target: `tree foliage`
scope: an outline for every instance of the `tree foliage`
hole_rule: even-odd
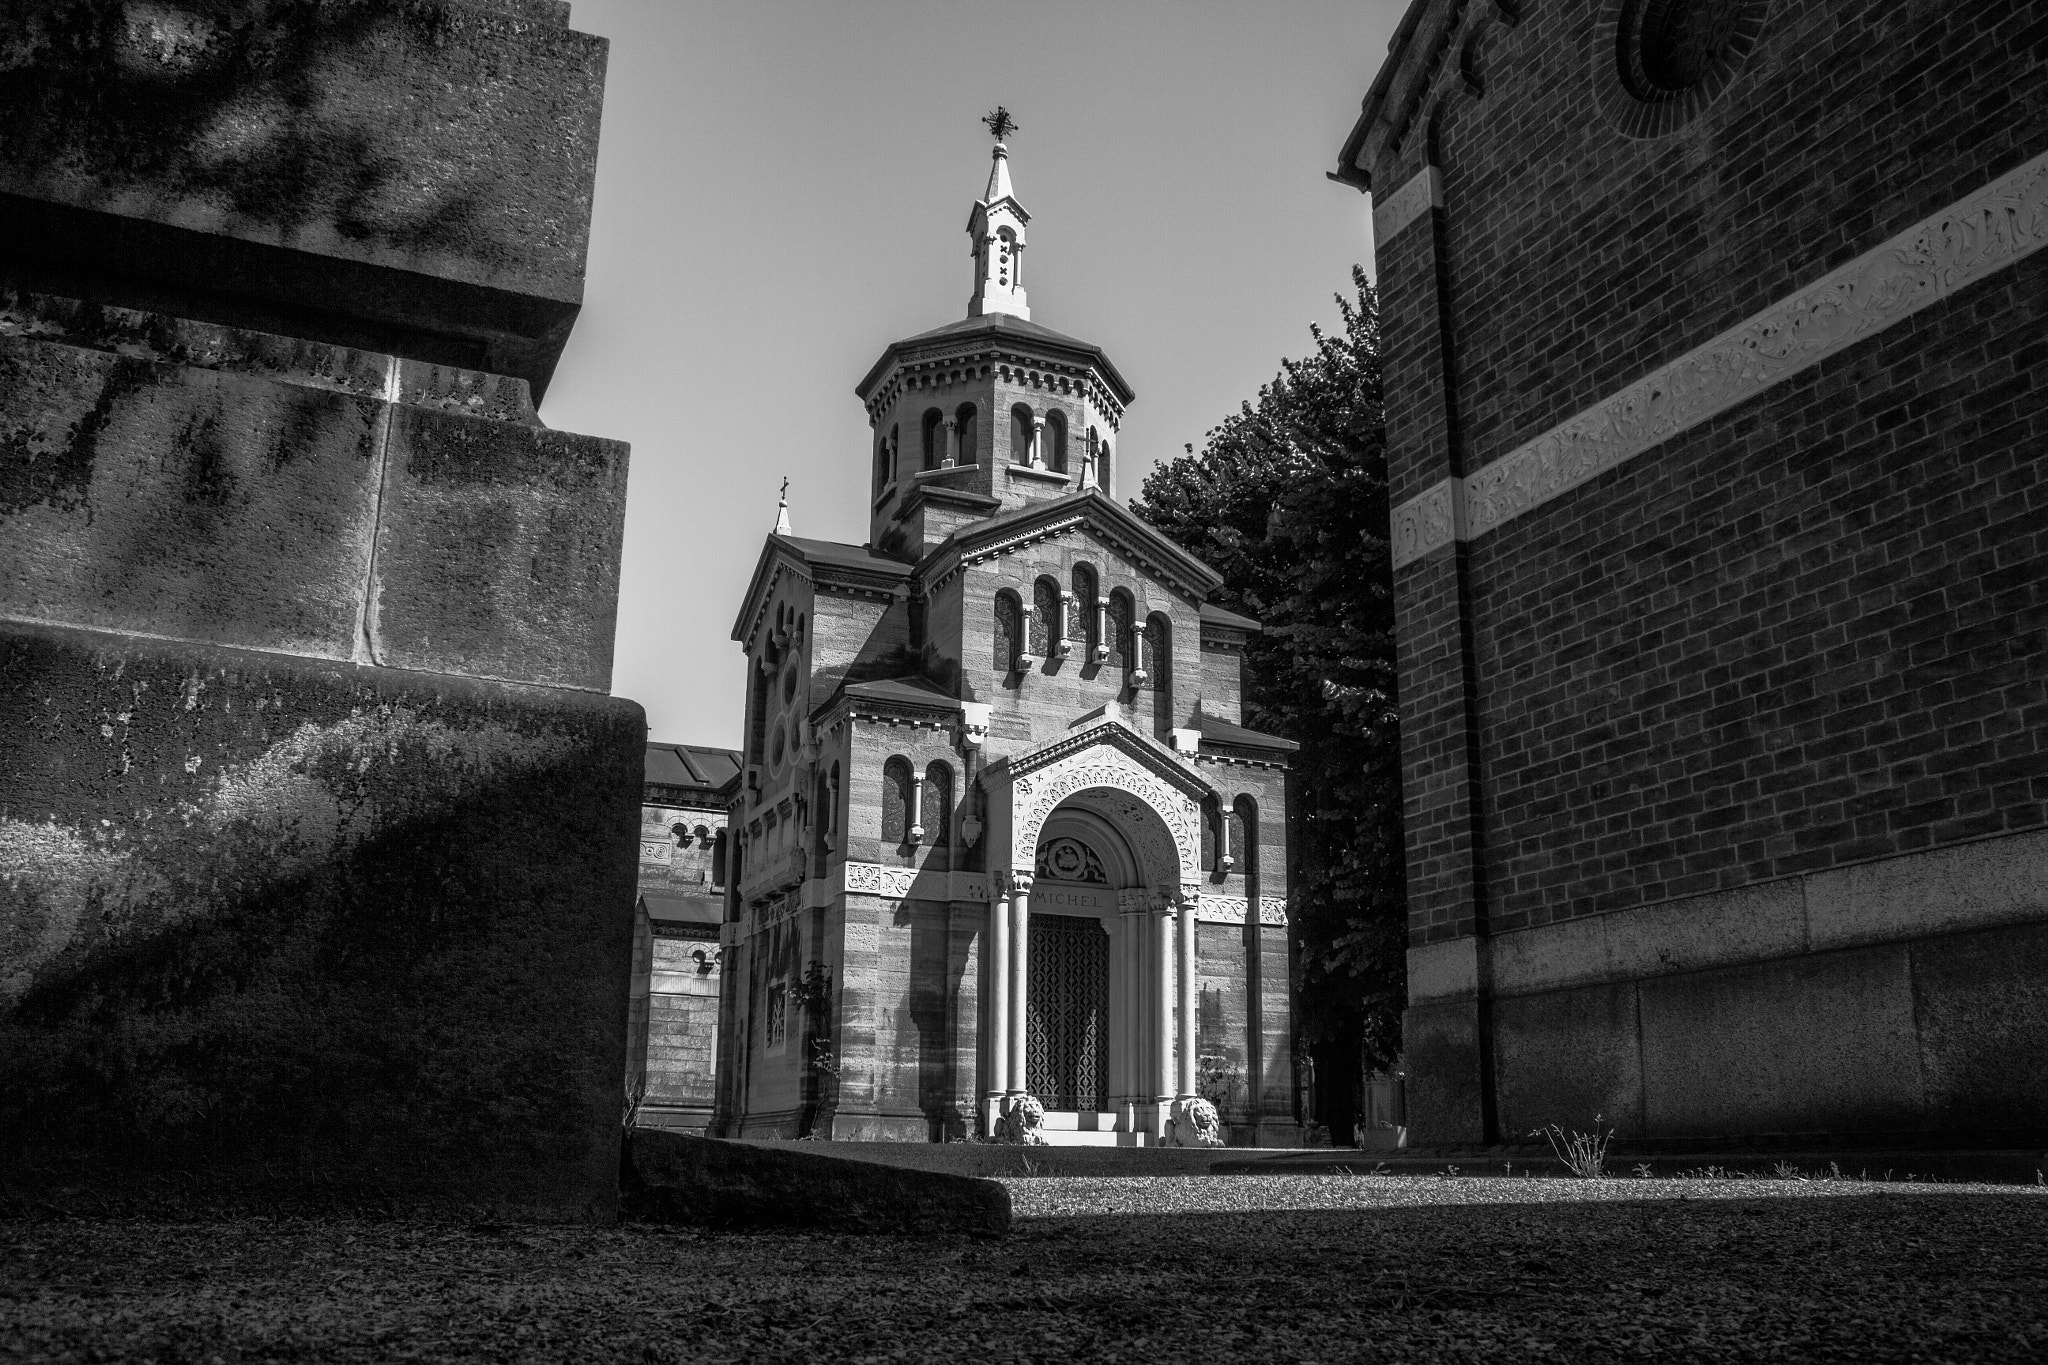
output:
[[[1295,740],[1292,892],[1301,953],[1299,1033],[1316,1060],[1325,1119],[1341,1137],[1347,1134],[1358,1065],[1388,1066],[1399,1053],[1405,974],[1405,912],[1388,507],[1376,296],[1360,268],[1353,266],[1355,297],[1337,296],[1343,328],[1331,334],[1312,324],[1313,352],[1283,363],[1276,378],[1207,436],[1203,448],[1161,465],[1147,479],[1131,510],[1222,573],[1230,604],[1266,624],[1247,651],[1245,723]]]

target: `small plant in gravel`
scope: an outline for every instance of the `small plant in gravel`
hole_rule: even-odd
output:
[[[1806,1178],[1793,1163],[1781,1159],[1774,1164],[1772,1170],[1774,1177],[1780,1180],[1795,1181],[1804,1181]]]
[[[1600,1127],[1604,1116],[1596,1114],[1593,1132],[1589,1134],[1566,1130],[1559,1124],[1553,1123],[1533,1131],[1530,1137],[1541,1136],[1546,1138],[1558,1160],[1576,1176],[1583,1179],[1599,1179],[1604,1177],[1607,1150],[1616,1131],[1610,1127],[1603,1132]]]
[[[1638,1162],[1633,1168],[1633,1173],[1636,1178],[1646,1180],[1652,1178],[1653,1173],[1651,1165],[1645,1162]]]

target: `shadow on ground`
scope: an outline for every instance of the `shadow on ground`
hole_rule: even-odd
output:
[[[1293,1361],[1529,1359],[1614,1360],[2040,1360],[2048,1350],[2048,1200],[2021,1192],[1916,1192],[1853,1198],[1540,1204],[1027,1219],[1005,1240],[710,1231],[629,1225],[615,1229],[298,1222],[185,1225],[89,1221],[0,1223],[0,1337],[25,1359],[154,1359],[719,1361],[1113,1359],[1199,1354]]]

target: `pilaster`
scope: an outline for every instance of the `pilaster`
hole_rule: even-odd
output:
[[[1469,956],[1482,961],[1487,923],[1480,760],[1477,738],[1477,682],[1465,543],[1454,538],[1395,572],[1410,944],[1414,948],[1455,940],[1469,940]],[[1396,505],[1446,483],[1452,517],[1467,456],[1460,439],[1448,263],[1445,254],[1443,178],[1435,166],[1425,166],[1376,205],[1375,226],[1385,342],[1390,501]],[[1493,1141],[1489,1008],[1483,973],[1475,973],[1469,995],[1408,1011],[1405,1024],[1410,1072],[1411,1133],[1417,1143]]]

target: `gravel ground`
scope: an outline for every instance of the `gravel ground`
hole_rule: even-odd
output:
[[[0,1222],[0,1361],[940,1361],[1234,1359],[1265,1361],[2040,1361],[2048,1358],[2048,1192],[2029,1188],[1738,1181],[1605,1181],[1272,1177],[1022,1179],[1009,1183],[1022,1218],[1006,1240],[884,1238],[663,1228],[427,1227],[394,1223],[258,1221],[208,1225],[110,1221]]]
[[[1498,1178],[1313,1175],[1306,1174],[1173,1177],[1004,1178],[1017,1218],[1121,1214],[1380,1209],[1451,1205],[1538,1204],[1663,1200],[1737,1200],[1943,1194],[2048,1200],[2048,1188],[1950,1183],[1754,1179],[1638,1179]]]

